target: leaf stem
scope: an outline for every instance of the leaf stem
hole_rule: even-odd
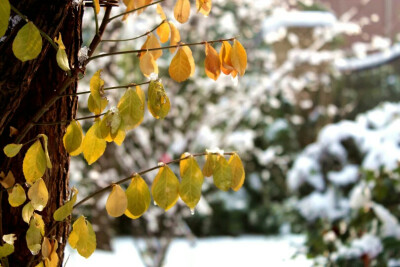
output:
[[[147,5],[142,6],[138,8],[125,12],[119,14],[108,19],[108,23],[109,22],[117,18],[125,15],[128,14],[132,13],[136,11],[147,7],[153,5],[166,1],[164,0],[161,0],[154,2]]]
[[[96,5],[94,3],[93,7],[94,15],[95,23],[96,31],[96,35],[99,35],[99,25],[97,13],[96,9]]]
[[[145,33],[136,37],[127,39],[116,39],[114,40],[110,39],[106,39],[100,41],[102,42],[117,42],[132,41],[140,38],[143,37],[156,30],[164,23],[167,21],[165,20],[162,21],[162,22],[149,31],[148,31]]]
[[[207,43],[211,44],[226,41],[232,41],[237,38],[235,37],[232,38],[224,39],[208,41],[198,42],[195,43],[181,44],[170,46],[156,48],[142,49],[137,50],[119,51],[110,53],[100,54],[89,58],[88,61],[104,57],[109,56],[124,54],[139,53],[143,52],[152,51],[163,50],[173,48],[177,48],[181,46],[189,46],[204,45]]]
[[[112,87],[107,87],[103,88],[104,91],[127,88],[133,86],[138,86],[151,83],[149,82],[151,81],[146,81],[148,82],[136,83],[132,83],[125,85],[116,86]],[[88,94],[92,92],[90,91],[81,91],[83,92],[79,92],[71,94],[66,94],[60,95],[60,97],[71,96],[75,96],[79,95]]]

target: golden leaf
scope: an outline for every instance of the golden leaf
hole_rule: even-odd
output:
[[[40,178],[29,188],[28,193],[28,197],[31,201],[32,206],[35,210],[42,211],[47,204],[48,200],[48,191],[46,185],[43,180],[43,179]]]
[[[73,225],[73,229],[68,239],[71,247],[77,250],[80,255],[86,258],[90,257],[91,254],[95,251],[96,247],[96,237],[91,224],[82,216],[75,221]]]
[[[205,63],[205,71],[208,77],[214,80],[217,80],[220,74],[221,70],[221,65],[218,53],[217,52],[209,43],[206,43],[205,54],[206,54]]]
[[[126,195],[128,200],[128,205],[125,214],[129,217],[134,219],[138,218],[149,208],[151,200],[150,192],[148,186],[141,176],[135,175],[132,179],[130,184],[126,191]]]
[[[227,75],[231,74],[232,71],[234,71],[234,68],[232,64],[231,59],[232,47],[229,42],[225,41],[223,41],[219,56],[220,56],[221,68],[222,72]]]
[[[175,175],[169,167],[166,165],[161,167],[153,182],[151,189],[154,201],[162,208],[166,211],[175,205],[179,197],[179,181]]]
[[[197,12],[199,12],[203,14],[204,16],[208,16],[211,10],[212,6],[212,0],[196,0],[196,8]]]
[[[63,143],[66,150],[71,156],[75,156],[79,155],[82,151],[81,147],[83,138],[83,134],[81,126],[79,122],[75,120],[72,120],[68,126],[66,130],[66,132],[63,137]]]
[[[31,185],[37,180],[43,176],[45,172],[47,163],[46,156],[44,152],[40,141],[38,140],[33,144],[32,144],[26,153],[23,162],[23,172],[27,183]]]
[[[113,217],[117,217],[122,216],[127,208],[127,197],[124,190],[117,184],[112,185],[112,190],[108,197],[106,204],[106,209],[109,215]]]
[[[238,191],[242,186],[244,182],[245,178],[245,173],[243,165],[241,160],[238,154],[234,153],[230,158],[228,162],[229,166],[231,167],[232,173],[232,183],[231,187],[234,191]]]
[[[156,11],[160,16],[161,20],[166,20],[166,16],[161,5],[159,4],[157,4],[156,7]]]
[[[181,48],[179,48],[176,54],[173,58],[170,64],[169,69],[169,74],[171,78],[178,82],[181,82],[186,80],[190,77],[192,70],[188,55],[186,50]]]
[[[206,160],[205,164],[203,168],[203,175],[207,177],[209,177],[213,175],[217,163],[218,157],[218,155],[210,154],[208,154],[205,156]]]
[[[189,158],[180,162],[181,176],[181,182],[179,188],[179,194],[181,198],[186,204],[189,208],[193,210],[199,201],[201,196],[201,191],[204,178],[203,174],[201,170],[193,156],[190,156]]]
[[[151,53],[152,52],[145,52],[143,56],[140,59],[140,65],[139,63],[140,69],[145,77],[149,77],[152,73],[157,73],[158,75],[159,69],[158,71],[158,66]]]
[[[100,5],[99,0],[93,0],[95,9],[95,12],[98,14],[100,11]]]
[[[15,179],[13,174],[12,171],[9,171],[6,177],[3,172],[0,175],[1,180],[0,183],[5,189],[11,188],[15,183]]]
[[[31,22],[26,23],[18,32],[13,42],[12,47],[13,52],[16,57],[23,62],[34,59],[39,55],[42,49],[42,38],[40,33],[36,26]]]
[[[141,124],[144,117],[145,97],[144,93],[140,86],[136,86],[136,89],[129,88],[121,98],[117,106],[118,109],[123,122],[124,129],[129,130],[134,128]]]
[[[168,97],[165,92],[163,84],[158,80],[155,80],[150,82],[148,89],[148,106],[149,110],[153,116],[157,119],[162,119],[166,117],[170,109],[170,102]]]
[[[23,145],[24,144],[15,144],[11,143],[13,144],[9,144],[4,147],[3,150],[6,156],[11,158],[12,157],[16,156],[19,152]]]
[[[33,215],[34,211],[34,209],[31,202],[29,202],[25,205],[24,206],[22,210],[22,217],[24,221],[25,222],[29,224],[30,220]]]
[[[160,39],[161,43],[164,43],[168,41],[170,36],[171,30],[168,22],[164,21],[157,29],[157,33]]]
[[[169,24],[171,32],[170,46],[174,46],[178,44],[181,40],[180,33],[178,29],[176,27],[172,22],[169,22]],[[170,53],[174,53],[176,50],[176,48],[170,48]]]
[[[217,188],[221,189],[219,190],[227,191],[231,188],[232,184],[232,179],[233,179],[232,175],[232,171],[231,167],[228,163],[224,156],[219,155],[216,164],[213,176],[214,182]]]
[[[17,207],[23,204],[26,200],[26,196],[25,192],[23,188],[20,184],[16,183],[13,188],[8,190],[8,201],[11,207]]]
[[[245,75],[245,71],[247,66],[247,55],[245,50],[241,43],[235,39],[234,42],[232,49],[231,55],[231,59],[232,65],[239,74],[241,76]]]
[[[163,53],[161,49],[157,49],[160,48],[161,48],[160,42],[158,40],[156,36],[152,33],[150,33],[147,37],[147,38],[144,44],[142,45],[141,50],[152,49],[156,49],[158,50],[147,51],[152,54],[153,58],[155,61],[160,57],[161,57]],[[144,53],[142,53],[138,56],[143,57],[144,55]]]
[[[108,101],[104,96],[104,89],[103,91],[104,84],[104,80],[102,80],[100,76],[102,71],[103,70],[98,70],[92,77],[90,81],[90,88],[91,94],[89,95],[88,102],[88,108],[93,114],[98,115],[102,113],[102,112],[106,107],[108,103]]]
[[[176,20],[182,24],[188,21],[190,14],[190,4],[189,0],[177,0],[177,1],[174,8],[174,15]]]
[[[99,126],[100,122],[96,121],[91,127],[86,134],[86,135],[83,140],[82,147],[82,149],[84,157],[88,163],[90,165],[96,161],[102,156],[106,148],[106,141],[103,139],[99,138],[100,135],[100,131]]]

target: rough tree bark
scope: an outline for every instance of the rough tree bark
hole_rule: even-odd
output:
[[[0,123],[0,147],[3,148],[6,144],[14,142],[18,136],[9,136],[10,125],[20,130],[32,123],[33,116],[56,94],[67,77],[66,73],[59,68],[56,62],[56,50],[43,38],[43,50],[37,59],[23,63],[14,57],[12,50],[12,43],[17,31],[26,23],[22,20],[13,26],[11,22],[5,38],[0,43],[0,108],[1,112]],[[82,8],[73,7],[72,0],[27,0],[23,1],[11,0],[10,2],[23,14],[27,16],[37,27],[45,32],[52,38],[56,37],[61,32],[71,66],[78,66],[77,56],[81,43]],[[69,158],[62,144],[62,137],[65,131],[66,125],[49,125],[47,126],[33,126],[21,142],[25,142],[44,132],[49,138],[49,152],[53,166],[52,170],[47,170],[43,178],[49,191],[49,201],[47,207],[41,212],[48,231],[53,226],[52,214],[69,197],[68,182]],[[26,245],[25,235],[28,225],[22,220],[21,213],[23,205],[17,208],[10,208],[7,199],[8,195],[2,187],[0,235],[14,233],[18,239],[15,245],[15,252],[9,258],[9,266],[26,266],[32,259],[32,255]],[[44,114],[38,121],[43,122],[50,122],[64,120],[69,120],[75,117],[77,104],[76,97],[61,97]],[[12,171],[18,183],[25,185],[22,170],[22,163],[27,147],[24,147],[17,157],[8,160],[1,151],[0,156],[1,171],[7,172]],[[61,265],[70,222],[68,221],[58,226],[51,236],[56,238],[60,242],[58,250]],[[66,89],[65,93],[76,93],[76,80]],[[11,17],[15,20],[16,15],[12,12]]]

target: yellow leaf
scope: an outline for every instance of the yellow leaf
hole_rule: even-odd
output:
[[[37,214],[38,213],[33,213],[33,217],[32,218],[34,219],[32,219],[35,223],[35,224],[38,228],[39,229],[42,236],[46,235],[45,234],[45,225],[41,215]]]
[[[103,110],[107,107],[108,102],[107,98],[103,97],[94,97],[91,93],[88,98],[88,107],[89,111],[97,115],[101,114]]]
[[[94,0],[93,3],[94,1],[95,11],[97,14],[100,12],[100,5],[99,0]]]
[[[187,54],[189,61],[191,69],[190,76],[191,78],[194,75],[195,71],[195,64],[191,49],[190,48],[189,46],[182,46],[181,49]]]
[[[152,115],[157,119],[162,119],[166,117],[170,109],[170,102],[168,97],[165,92],[163,84],[158,80],[152,80],[149,85],[148,90],[148,108]]]
[[[31,185],[38,179],[42,177],[44,175],[46,168],[47,160],[40,141],[38,139],[28,150],[25,155],[23,162],[23,172],[27,183]]]
[[[126,194],[128,202],[127,209],[125,213],[128,217],[135,219],[140,217],[148,208],[150,205],[151,199],[150,192],[148,186],[141,176],[137,175],[132,178],[132,179],[130,184],[126,191]]]
[[[149,49],[158,49],[158,50],[147,51],[152,54],[153,58],[155,61],[160,57],[161,57],[163,53],[161,49],[159,49],[157,48],[161,48],[160,42],[158,40],[156,36],[152,33],[150,33],[147,37],[147,38],[145,42],[141,48],[142,50]],[[144,56],[143,52],[141,55],[140,53],[140,57],[142,57]]]
[[[15,186],[11,189],[8,190],[9,196],[8,194],[8,198],[9,204],[13,207],[17,207],[21,205],[25,202],[26,198],[26,196],[25,192],[23,188],[20,184],[15,184]]]
[[[151,53],[152,52],[145,52],[143,56],[140,59],[140,65],[139,63],[140,69],[145,77],[149,77],[152,73],[157,73],[158,75],[159,69],[158,71],[158,66]]]
[[[166,165],[161,167],[153,182],[151,189],[154,201],[162,208],[166,211],[175,205],[179,197],[179,181],[175,175],[169,167]]]
[[[59,265],[59,258],[57,252],[58,244],[56,240],[53,240],[52,243],[52,251],[48,260],[50,261],[49,266],[50,267],[58,267]]]
[[[5,189],[11,188],[15,183],[15,179],[13,174],[10,170],[7,175],[7,176],[4,177],[4,173],[2,172],[0,175],[1,180],[0,183]]]
[[[54,220],[58,221],[62,221],[66,218],[72,213],[73,207],[77,199],[78,190],[74,187],[72,189],[72,196],[70,200],[66,202],[63,206],[59,207],[54,213],[53,216]]]
[[[156,7],[156,11],[160,16],[161,20],[166,20],[166,16],[163,10],[163,9],[160,4],[157,4]]]
[[[92,227],[90,223],[82,216],[75,221],[73,225],[73,229],[69,236],[68,240],[72,248],[77,249],[78,253],[82,256],[86,258],[90,257],[91,254],[95,251],[96,247],[96,237]]]
[[[233,66],[240,76],[242,76],[246,73],[245,72],[247,65],[247,55],[245,50],[241,43],[235,39],[234,42],[232,49],[231,56],[231,61]]]
[[[88,108],[93,114],[98,115],[102,113],[102,112],[106,107],[108,103],[108,101],[104,96],[104,89],[103,91],[104,84],[104,80],[102,80],[100,76],[102,70],[98,70],[93,76],[90,81],[90,88],[91,94],[89,95],[88,102]]]
[[[12,157],[16,156],[19,152],[23,145],[24,144],[9,144],[5,146],[3,150],[6,156],[11,158]]]
[[[199,12],[203,14],[204,16],[208,16],[211,10],[212,4],[212,0],[196,0],[196,8],[197,12]]]
[[[2,0],[0,3],[0,37],[4,36],[8,28],[8,24],[10,16],[10,4],[8,0]]]
[[[242,186],[244,182],[245,178],[245,173],[243,165],[241,160],[237,153],[234,153],[230,158],[228,162],[229,166],[231,167],[232,173],[232,183],[231,187],[234,191],[238,191]]]
[[[218,158],[218,156],[213,154],[208,154],[205,156],[206,160],[205,164],[203,168],[203,174],[204,176],[209,177],[213,175],[216,165]]]
[[[42,243],[42,248],[41,250],[43,258],[49,258],[52,250],[51,244],[48,238],[46,237],[44,237]]]
[[[126,136],[126,132],[120,128],[116,134],[113,138],[112,140],[119,146],[122,144]]]
[[[116,184],[112,186],[112,190],[108,197],[106,204],[106,209],[109,215],[113,217],[117,217],[122,216],[127,208],[127,197],[123,189],[117,184]]]
[[[176,20],[181,23],[184,23],[188,21],[190,14],[190,4],[189,0],[177,0],[177,1],[174,8],[174,15]]]
[[[118,108],[113,108],[107,112],[104,116],[100,123],[99,127],[99,131],[100,135],[97,137],[105,139],[106,138],[110,135],[111,140],[109,141],[112,141],[116,135],[121,125],[122,120],[120,114],[119,116],[119,112]]]
[[[25,222],[29,224],[30,220],[33,215],[34,211],[34,209],[31,202],[29,202],[25,205],[24,206],[22,210],[22,217],[24,221]]]
[[[221,71],[220,67],[221,65],[218,53],[217,52],[208,42],[206,45],[205,54],[206,54],[205,63],[205,71],[208,77],[214,80],[217,80],[219,76]]]
[[[97,97],[98,96],[103,96],[104,94],[104,89],[103,91],[104,85],[104,80],[101,79],[101,75],[102,69],[100,69],[93,75],[90,81],[90,90],[92,95]]]
[[[0,246],[0,258],[4,258],[10,255],[14,252],[14,246],[7,243],[4,243],[6,244]]]
[[[180,33],[178,29],[176,27],[172,22],[169,22],[169,24],[171,32],[170,46],[174,46],[178,44],[181,40]],[[169,48],[170,52],[173,53],[176,51],[176,48]]]
[[[144,91],[137,85],[135,89],[129,88],[121,98],[117,106],[121,117],[123,122],[124,129],[129,130],[135,128],[142,123],[144,116],[145,98]]]
[[[42,229],[42,224],[40,221],[39,217],[33,217],[29,224],[29,227],[26,233],[26,240],[28,248],[31,251],[32,255],[36,255],[40,252],[41,248],[42,238],[42,232],[41,227]]]
[[[180,175],[182,178],[183,174],[188,167],[189,165],[189,161],[187,160],[190,156],[191,158],[191,154],[187,152],[186,152],[182,154],[180,158],[181,159],[180,164]]]
[[[203,174],[201,170],[193,156],[189,158],[180,162],[181,176],[181,182],[179,188],[179,194],[181,198],[192,211],[199,201],[201,196],[201,191],[204,178]]]
[[[65,50],[66,48],[64,44],[63,43],[61,33],[59,33],[59,37],[58,38],[54,38],[54,41],[58,44],[58,48],[56,56],[56,60],[60,68],[65,71],[69,71],[70,69],[69,64],[68,57]]]
[[[38,29],[32,22],[29,22],[21,28],[18,32],[13,42],[12,47],[13,52],[16,57],[23,62],[34,59],[39,55],[42,49],[42,38]]]
[[[96,121],[91,127],[88,131],[86,135],[83,140],[82,147],[82,149],[84,157],[88,163],[90,165],[96,161],[102,156],[106,148],[106,141],[103,139],[99,138],[100,134],[99,126],[100,122]]]
[[[35,210],[42,211],[47,204],[48,200],[48,191],[46,185],[43,180],[43,179],[40,178],[29,188],[28,193],[28,197],[31,201],[32,206]]]
[[[191,66],[187,52],[183,48],[179,48],[176,54],[173,58],[170,64],[169,69],[169,73],[171,78],[178,82],[181,82],[187,80],[190,76],[192,71]]]
[[[229,42],[225,41],[223,41],[219,56],[220,57],[221,67],[222,72],[227,75],[231,74],[232,71],[234,71],[234,68],[232,64],[231,59],[232,47]]]
[[[224,156],[219,155],[216,164],[213,176],[214,182],[217,188],[221,189],[219,190],[227,191],[231,188],[232,184],[232,171],[231,167],[228,163]]]
[[[44,134],[40,134],[39,133],[38,138],[42,138],[43,140],[45,156],[46,156],[46,164],[49,169],[53,168],[52,167],[52,164],[49,156],[48,147],[48,137]]]
[[[81,126],[79,122],[75,120],[72,120],[70,124],[69,124],[63,137],[63,143],[66,150],[71,156],[75,156],[80,154],[81,152],[81,147],[83,138],[83,134]]]
[[[160,25],[157,29],[157,33],[160,38],[161,43],[164,43],[168,41],[170,36],[171,30],[168,22],[165,21],[165,22]]]

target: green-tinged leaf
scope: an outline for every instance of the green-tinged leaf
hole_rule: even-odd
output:
[[[168,97],[166,94],[163,84],[158,80],[154,80],[150,82],[148,90],[148,106],[149,110],[153,116],[157,119],[162,119],[166,117],[169,112],[170,108],[170,102]]]
[[[113,217],[117,217],[122,216],[127,208],[127,197],[124,190],[122,189],[120,185],[116,184],[112,186],[112,190],[107,200],[106,205],[106,209],[109,215]]]
[[[41,248],[42,239],[41,222],[36,219],[38,217],[34,216],[31,220],[29,224],[29,228],[26,233],[26,240],[28,248],[31,251],[32,255],[36,255],[40,252]]]
[[[32,216],[33,216],[34,210],[35,210],[31,202],[27,202],[29,203],[25,204],[22,210],[22,217],[24,221],[25,222],[29,224],[30,221]]]
[[[73,207],[77,199],[78,190],[74,187],[72,189],[72,196],[70,200],[66,202],[63,206],[59,207],[54,213],[53,216],[54,220],[58,221],[62,221],[66,218],[72,213]]]
[[[46,235],[45,234],[45,225],[41,215],[40,215],[36,213],[34,213],[32,218],[34,218],[31,220],[34,220],[36,225],[39,229],[42,236]]]
[[[99,126],[99,131],[100,135],[97,137],[104,139],[112,141],[116,136],[121,125],[122,120],[118,110],[117,108],[113,108],[106,113],[102,119]]]
[[[101,75],[102,69],[100,69],[93,75],[90,81],[90,90],[92,95],[97,96],[103,96],[104,94],[104,89],[103,91],[104,84],[104,80],[101,79]]]
[[[232,173],[232,183],[231,187],[234,191],[238,191],[242,186],[244,182],[245,178],[245,173],[243,165],[241,160],[238,154],[234,153],[230,158],[228,162],[229,166],[231,167]]]
[[[8,28],[8,24],[10,16],[10,4],[8,0],[1,0],[0,3],[0,37],[4,36]]]
[[[178,179],[169,167],[170,166],[164,165],[166,166],[161,167],[153,182],[151,189],[154,201],[162,208],[166,211],[175,205],[179,197],[179,181]]]
[[[5,146],[3,150],[6,156],[11,158],[12,157],[16,156],[19,152],[23,145],[24,144],[9,144]]]
[[[0,183],[3,187],[7,189],[12,187],[15,183],[15,179],[13,174],[10,170],[7,175],[6,177],[2,171],[0,174],[0,179],[1,179]]]
[[[224,156],[219,155],[217,160],[216,165],[213,176],[214,182],[217,188],[221,189],[219,190],[227,191],[231,188],[232,184],[232,179],[233,179],[232,175],[232,171],[231,167],[228,163]]]
[[[82,152],[82,148],[81,147],[83,138],[83,134],[81,126],[79,122],[73,119],[67,128],[63,138],[63,143],[66,150],[71,156],[75,156],[80,154]]]
[[[95,251],[96,247],[96,237],[91,224],[82,216],[77,219],[73,225],[73,229],[70,235],[68,240],[72,248],[77,249],[78,253],[83,257],[87,258]]]
[[[47,168],[51,169],[52,168],[52,164],[49,156],[48,147],[48,139],[47,135],[43,134],[39,134],[38,137],[43,139],[44,145],[44,150],[46,158],[46,162]]]
[[[86,135],[83,140],[82,146],[82,150],[84,155],[84,157],[88,163],[90,165],[96,161],[102,156],[106,148],[106,141],[103,139],[99,138],[100,134],[100,128],[99,130],[100,121],[96,121],[91,127],[86,134]]]
[[[38,29],[32,22],[29,22],[21,28],[18,32],[13,42],[12,47],[13,52],[16,57],[23,62],[34,59],[40,54],[42,47],[42,38]]]
[[[118,106],[119,112],[122,119],[125,130],[129,130],[134,128],[138,126],[143,120],[144,116],[145,100],[145,96],[143,90],[137,85],[135,89],[129,88],[121,98],[119,101]]]
[[[38,139],[28,150],[25,155],[23,162],[23,172],[27,183],[31,185],[37,180],[43,176],[45,172],[47,163],[46,156],[44,152],[40,141]]]
[[[10,255],[14,252],[14,246],[7,243],[3,244],[5,245],[0,246],[0,258],[4,258]]]
[[[65,49],[61,49],[59,48],[56,55],[56,60],[58,65],[61,69],[65,71],[69,71],[70,69],[69,64],[68,57],[66,53]]]
[[[127,211],[136,218],[139,218],[149,207],[151,202],[151,198],[150,193],[148,186],[141,176],[137,175],[133,177],[129,186],[126,191],[127,201],[128,199]],[[130,216],[125,213],[128,217]]]
[[[9,204],[13,207],[17,207],[23,204],[26,200],[26,196],[25,192],[23,188],[20,184],[15,184],[13,188],[8,191],[9,193],[8,198]]]
[[[208,154],[205,156],[206,160],[205,164],[203,167],[203,172],[204,176],[209,177],[213,175],[216,165],[218,159],[218,155],[210,154]]]
[[[28,197],[31,201],[32,206],[35,210],[42,211],[45,207],[47,205],[48,199],[48,191],[45,182],[40,178],[29,188],[28,193]]]
[[[90,88],[91,94],[89,95],[88,102],[88,109],[93,113],[97,115],[101,114],[102,112],[106,107],[108,103],[108,101],[104,96],[104,89],[103,91],[104,84],[104,80],[102,80],[100,76],[102,70],[98,70],[93,76],[90,81]]]
[[[105,97],[95,97],[91,94],[90,93],[88,100],[88,107],[89,111],[97,115],[101,114],[103,110],[107,107],[108,101]]]
[[[180,161],[181,177],[181,182],[179,188],[179,194],[181,198],[186,204],[189,208],[193,210],[199,201],[201,196],[201,191],[204,178],[203,174],[194,157],[190,155],[190,158]]]

